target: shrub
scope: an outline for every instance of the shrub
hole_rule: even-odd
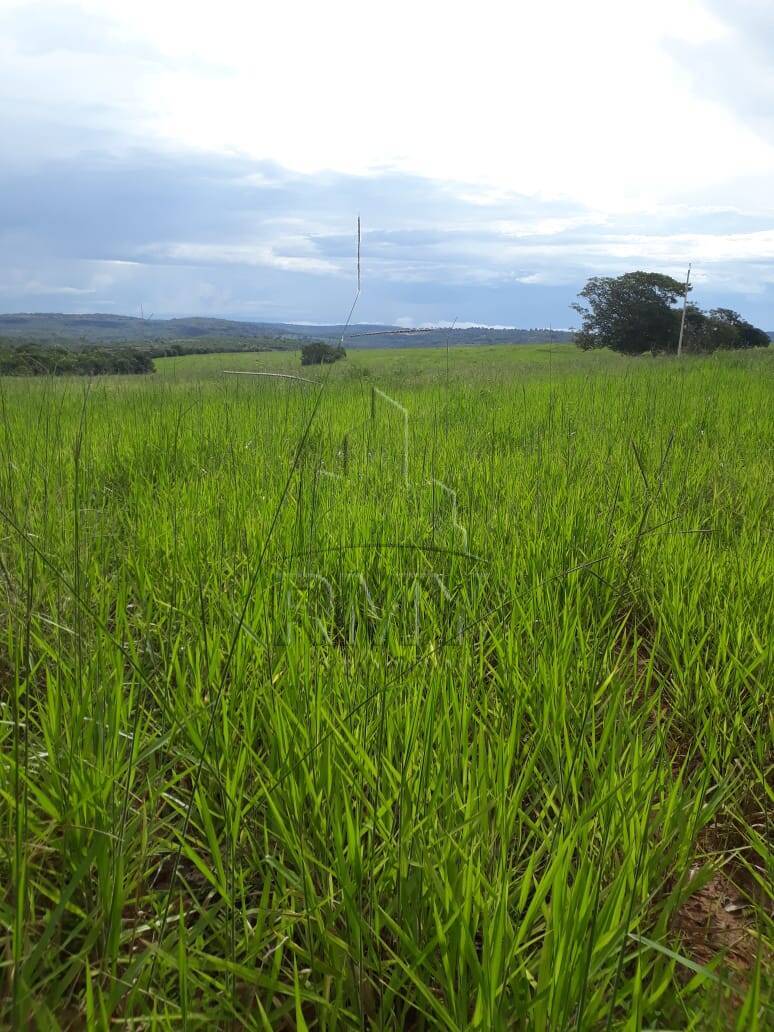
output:
[[[326,364],[331,364],[347,356],[346,351],[341,345],[335,346],[321,342],[311,342],[302,346],[301,351],[301,364],[304,366]]]

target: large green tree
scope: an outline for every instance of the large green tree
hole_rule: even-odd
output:
[[[639,271],[615,277],[592,277],[579,295],[582,301],[571,306],[582,316],[582,328],[576,336],[576,343],[585,350],[604,347],[630,354],[638,354],[648,351],[676,351],[679,332],[678,310],[674,306],[685,295],[685,285],[666,275]]]

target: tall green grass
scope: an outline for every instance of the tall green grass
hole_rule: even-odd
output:
[[[628,360],[560,348],[469,349],[438,351],[357,352],[312,383],[225,375],[223,368],[297,372],[293,355],[208,356],[158,361],[159,375],[141,382],[0,382],[0,879],[1,1023],[43,1028],[128,1027],[599,1029],[764,1029],[771,1019],[771,665],[772,357],[769,353],[685,360]],[[711,959],[681,933],[681,913],[720,872],[734,887],[735,947]],[[408,483],[403,477],[403,419],[374,386],[408,411]]]

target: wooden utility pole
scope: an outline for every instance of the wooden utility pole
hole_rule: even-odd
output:
[[[677,350],[677,356],[681,358],[685,321],[686,317],[687,301],[690,281],[691,265],[689,264],[685,285],[684,299]]]

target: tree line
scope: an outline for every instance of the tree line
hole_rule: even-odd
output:
[[[130,347],[94,347],[68,348],[52,345],[16,344],[0,341],[0,375],[36,376],[41,375],[82,375],[86,376],[143,374],[152,373],[155,369],[152,356],[141,349]]]

